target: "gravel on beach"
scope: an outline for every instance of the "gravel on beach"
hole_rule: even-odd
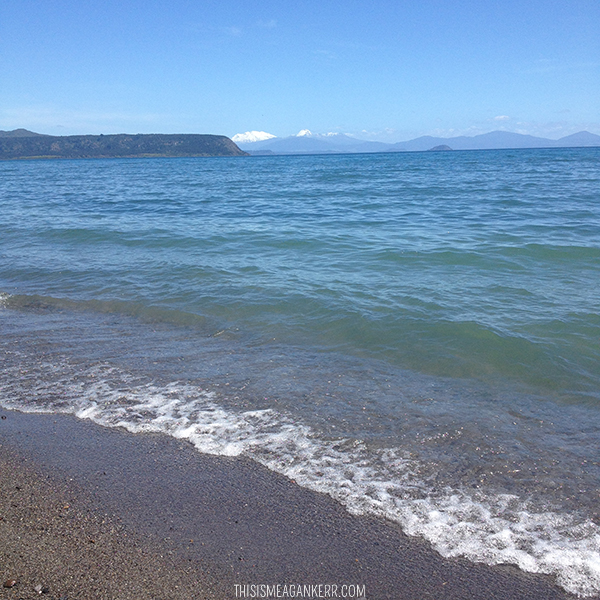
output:
[[[0,445],[0,587],[0,598],[28,599],[43,598],[62,600],[114,600],[221,598],[215,591],[215,584],[194,564],[185,565],[167,548],[157,548],[155,540],[152,547],[122,525],[117,517],[101,513],[86,497],[86,493],[74,484],[68,485],[52,479],[38,472],[20,457]]]

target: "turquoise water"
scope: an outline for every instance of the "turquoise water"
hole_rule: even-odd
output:
[[[600,592],[599,444],[600,370],[600,152],[599,148],[436,153],[199,159],[146,159],[0,162],[0,321],[5,365],[0,402],[26,410],[69,411],[108,425],[123,425],[134,431],[152,429],[187,438],[201,451],[248,455],[310,487],[332,494],[353,511],[378,514],[398,522],[408,533],[426,536],[442,553],[554,573],[567,590],[585,594]]]

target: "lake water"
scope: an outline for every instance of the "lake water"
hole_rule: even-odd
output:
[[[395,521],[409,534],[424,536],[445,556],[463,556],[478,562],[518,564],[524,570],[551,573],[566,590],[586,596],[600,591],[600,148],[282,157],[20,161],[0,162],[0,404],[25,411],[70,412],[108,426],[123,426],[132,431],[158,431],[191,441],[201,452],[249,456],[302,485],[333,495],[352,512],[374,514]]]

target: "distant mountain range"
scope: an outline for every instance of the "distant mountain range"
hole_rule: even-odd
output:
[[[246,156],[245,152],[239,149],[237,145],[225,136],[193,134],[135,134],[56,136],[42,135],[23,129],[10,131],[0,131],[0,159],[39,158],[105,158],[128,157],[171,157],[204,156]]]
[[[192,134],[125,134],[103,135],[59,136],[39,134],[22,128],[10,131],[0,131],[0,159],[29,158],[73,158],[159,156],[225,156],[281,154],[359,153],[443,150],[471,150],[574,147],[600,147],[600,136],[584,131],[555,140],[503,131],[496,131],[471,137],[465,136],[446,138],[427,136],[393,144],[361,140],[339,133],[315,134],[303,129],[298,135],[282,138],[278,138],[264,132],[248,132],[234,136],[237,144],[225,136]]]
[[[465,136],[450,138],[423,136],[412,140],[391,144],[359,140],[343,134],[314,134],[304,129],[299,135],[282,138],[273,138],[252,142],[238,142],[239,147],[251,154],[289,154],[344,153],[394,152],[413,151],[425,151],[444,146],[444,149],[461,150],[473,150],[531,148],[581,147],[600,146],[600,136],[584,131],[555,140],[503,131],[496,131],[471,137]]]

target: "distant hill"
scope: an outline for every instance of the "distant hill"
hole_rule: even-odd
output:
[[[260,146],[255,149],[265,150],[266,149],[270,150],[274,153],[282,154],[289,153],[320,153],[335,152],[339,151],[337,147],[326,141],[321,139],[305,136],[298,137],[293,136],[285,138],[276,138],[269,140],[253,143],[251,147]],[[250,144],[243,144],[244,149]]]
[[[353,138],[344,134],[335,133],[325,134],[314,134],[305,130],[300,134],[282,138],[274,138],[253,142],[239,142],[238,146],[246,151],[256,155],[259,150],[262,154],[268,150],[275,154],[306,154],[329,153],[346,153],[367,152],[388,151],[389,144],[377,142],[370,142]]]
[[[9,138],[20,137],[44,136],[42,134],[37,133],[24,129],[20,128],[15,130],[9,131],[0,130],[0,137],[11,137]]]
[[[0,137],[0,159],[41,158],[96,158],[143,157],[230,156],[243,156],[248,155],[226,136],[193,134],[135,134],[60,136],[49,136],[32,133],[22,134],[27,130],[16,130],[11,132],[4,132]]]
[[[241,148],[251,153],[270,151],[276,154],[339,153],[395,152],[412,151],[425,151],[442,146],[447,146],[454,150],[466,150],[569,147],[600,146],[600,136],[584,131],[556,140],[502,131],[495,131],[475,136],[462,136],[451,138],[424,136],[408,141],[390,144],[360,140],[341,134],[305,134],[281,138],[274,138],[252,143],[239,143]]]
[[[508,132],[500,131],[492,132],[475,136],[461,136],[450,138],[445,138],[428,136],[424,136],[405,142],[401,142],[393,146],[398,149],[402,149],[408,151],[423,151],[441,145],[447,145],[456,150],[506,149],[517,148],[534,148],[555,147],[556,141],[548,139]]]
[[[575,147],[598,146],[600,145],[600,136],[584,131],[579,132],[562,138],[557,141],[562,147]]]

